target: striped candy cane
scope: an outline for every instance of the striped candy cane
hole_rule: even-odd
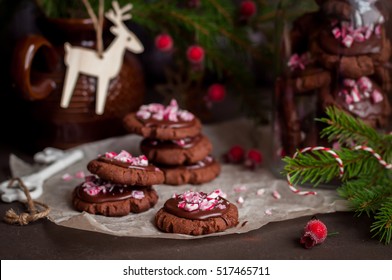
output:
[[[384,159],[383,161],[382,157],[371,148],[366,146],[359,145],[355,147],[354,146],[354,150],[361,150],[366,151],[372,154],[379,162],[379,163],[387,169],[392,169],[392,163],[387,163]]]
[[[338,164],[339,168],[339,173],[340,177],[342,177],[344,173],[344,167],[342,159],[331,149],[326,147],[308,147],[296,152],[293,156],[293,160],[300,153],[319,150],[324,151],[331,154],[334,157]],[[387,169],[392,169],[392,163],[387,163],[384,159],[383,161],[382,157],[371,148],[366,146],[359,145],[355,147],[354,146],[353,150],[361,150],[366,151],[370,153],[378,160],[381,165]],[[317,193],[313,191],[300,191],[296,188],[294,187],[292,181],[291,183],[291,178],[288,173],[287,175],[287,179],[289,187],[293,192],[299,195],[316,195]]]
[[[339,172],[340,178],[344,173],[344,169],[343,162],[336,152],[329,148],[325,147],[317,146],[319,147],[307,147],[298,151],[293,155],[293,159],[295,159],[299,153],[311,152],[316,151],[324,151],[330,154],[334,157],[338,164],[339,168]],[[291,180],[291,178],[289,174],[287,174],[287,179],[290,190],[295,193],[299,195],[316,195],[317,193],[318,192],[310,191],[301,191],[294,186]]]

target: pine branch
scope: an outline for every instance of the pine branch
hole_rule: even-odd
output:
[[[364,212],[368,216],[374,215],[384,202],[392,196],[392,188],[390,181],[386,181],[381,178],[384,176],[380,176],[373,178],[367,176],[363,176],[355,180],[348,181],[344,183],[338,190],[338,194],[342,197],[346,198],[350,203],[351,206],[358,216],[362,215]]]
[[[373,237],[378,237],[380,241],[390,244],[392,234],[392,170],[385,168],[375,156],[367,151],[359,150],[354,150],[344,147],[340,150],[335,152],[342,161],[344,168],[344,175],[341,179],[342,184],[337,190],[339,195],[348,200],[352,208],[358,216],[365,212],[368,216],[374,216],[375,220],[370,229],[374,233]],[[387,163],[391,163],[392,153],[392,136],[379,133],[359,120],[331,106],[326,111],[328,117],[320,120],[329,126],[320,133],[331,141],[337,141],[350,147],[357,145],[365,145],[374,149]],[[316,185],[329,182],[339,175],[338,164],[332,156],[325,151],[315,151],[307,153],[298,153],[297,158],[284,157],[285,164],[284,173],[289,174],[293,184],[310,182]]]
[[[375,144],[377,147],[382,137],[373,129],[367,125],[363,122],[350,116],[344,112],[335,107],[328,107],[326,110],[327,118],[318,119],[320,121],[330,125],[321,132],[321,137],[327,137],[329,142],[331,142],[337,139],[340,144],[352,144],[353,140],[356,143],[367,143],[375,148]]]
[[[375,216],[375,221],[372,225],[370,231],[374,233],[373,237],[378,237],[381,242],[385,242],[385,244],[389,244],[392,238],[392,197],[390,197],[382,206],[379,210]]]
[[[334,179],[339,177],[339,167],[334,157],[326,151],[315,151],[307,153],[298,153],[296,158],[286,157],[282,160],[286,163],[283,173],[290,174],[293,184],[309,182],[317,186],[321,183],[329,183]],[[354,151],[343,147],[342,150],[336,152],[343,162],[345,172],[342,178],[344,181],[357,176],[375,168],[381,169],[378,163],[369,153]]]

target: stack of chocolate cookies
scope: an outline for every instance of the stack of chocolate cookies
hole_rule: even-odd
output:
[[[303,15],[294,22],[289,38],[290,44],[286,49],[291,50],[286,72],[278,81],[277,86],[281,133],[283,147],[287,154],[292,154],[299,148],[309,146],[326,145],[318,137],[321,127],[313,119],[323,117],[326,107],[335,106],[356,117],[373,127],[379,129],[387,128],[391,115],[391,111],[388,95],[392,87],[388,63],[391,56],[391,44],[386,34],[386,26],[387,14],[379,0],[315,0],[319,6],[318,11]]]
[[[200,184],[208,182],[212,180],[218,176],[220,172],[220,165],[210,154],[212,151],[212,145],[209,139],[201,133],[201,121],[191,113],[185,110],[180,109],[176,101],[172,100],[168,106],[155,103],[141,106],[138,112],[127,115],[124,119],[124,125],[129,132],[138,134],[144,137],[140,145],[141,151],[150,161],[164,172],[165,176],[165,184],[173,185],[192,184]]]
[[[138,213],[146,211],[154,206],[158,200],[157,192],[153,189],[153,185],[163,183],[164,179],[164,173],[158,168],[150,164],[145,156],[134,157],[124,150],[118,154],[114,152],[109,152],[89,162],[86,168],[94,175],[86,177],[84,182],[75,188],[72,195],[72,203],[75,209],[82,212],[83,211],[93,214],[115,217],[128,215],[130,213]]]

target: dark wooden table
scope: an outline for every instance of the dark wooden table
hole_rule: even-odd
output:
[[[257,230],[244,234],[237,234],[191,240],[179,240],[146,238],[120,237],[58,226],[48,220],[42,220],[26,226],[7,225],[4,221],[0,222],[0,259],[137,259],[284,259],[316,259],[321,260],[328,259],[392,259],[392,245],[387,246],[372,238],[369,229],[372,220],[365,216],[357,217],[350,211],[330,214],[317,215],[327,225],[330,232],[339,232],[339,234],[329,237],[322,245],[309,249],[305,249],[299,245],[299,240],[303,227],[311,217],[305,217],[279,222],[271,223]],[[18,152],[8,145],[0,144],[0,182],[9,177],[8,160],[10,151],[19,156],[29,158],[28,154]],[[24,206],[20,203],[6,203],[0,202],[0,213],[1,217],[10,208],[20,211],[24,211]]]

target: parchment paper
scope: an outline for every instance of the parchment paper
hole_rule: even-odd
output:
[[[183,239],[203,238],[203,237],[246,232],[257,229],[270,222],[290,219],[302,216],[348,210],[346,203],[338,197],[335,189],[317,189],[317,196],[300,196],[291,192],[285,180],[277,179],[263,166],[255,170],[249,170],[240,165],[223,164],[220,176],[212,182],[198,186],[190,185],[177,186],[159,185],[154,186],[159,195],[159,200],[156,206],[146,212],[117,218],[81,213],[73,210],[71,203],[71,195],[73,188],[83,180],[75,178],[69,181],[62,180],[62,176],[66,173],[73,175],[80,170],[88,174],[86,167],[88,162],[104,152],[126,150],[135,155],[140,155],[139,144],[142,138],[136,135],[127,135],[121,137],[111,138],[77,147],[83,151],[85,155],[84,159],[57,174],[45,182],[43,195],[38,200],[47,204],[52,208],[48,219],[59,225],[79,229],[104,233],[119,236]],[[200,191],[209,192],[220,187],[227,195],[228,200],[237,204],[239,211],[239,225],[224,232],[196,237],[178,234],[171,234],[160,232],[154,225],[154,214],[162,207],[163,203],[175,193],[181,193],[190,189]],[[219,159],[232,145],[237,144],[241,145],[245,148],[251,148],[250,136],[253,129],[249,121],[240,119],[215,125],[205,125],[202,132],[209,137],[213,145],[213,155]],[[21,176],[32,171],[37,166],[30,166],[11,154],[10,165],[13,176]],[[268,130],[260,133],[260,140],[269,139]],[[277,199],[272,196],[273,191],[278,191],[282,199]],[[236,202],[240,196],[245,200],[242,204]],[[265,189],[264,194],[260,195],[255,194],[261,189]]]

